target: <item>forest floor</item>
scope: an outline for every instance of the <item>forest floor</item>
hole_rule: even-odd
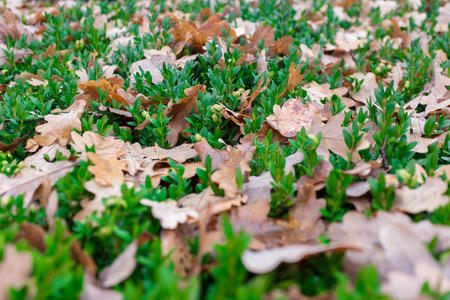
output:
[[[0,299],[411,299],[450,299],[450,135],[450,77],[450,2],[429,0],[377,1],[338,0],[170,1],[29,1],[5,0],[0,6]]]

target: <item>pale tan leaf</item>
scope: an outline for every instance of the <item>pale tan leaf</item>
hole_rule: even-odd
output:
[[[395,190],[396,198],[396,202],[395,207],[402,211],[415,214],[426,211],[427,212],[431,212],[441,206],[444,206],[450,202],[450,197],[444,194],[448,188],[448,184],[438,177],[429,177],[423,185],[415,189],[411,189],[406,186],[401,187]]]
[[[46,166],[42,165],[42,171],[32,168],[24,168],[19,174],[14,177],[8,177],[4,174],[0,174],[0,196],[16,196],[24,193],[24,206],[27,207],[31,202],[36,193],[36,190],[44,183],[48,182],[52,185],[61,177],[72,170],[74,163],[69,161],[59,161],[54,163],[46,163]]]
[[[281,108],[279,105],[274,105],[273,110],[273,114],[268,116],[266,119],[269,125],[273,128],[279,131],[283,136],[288,137],[295,137],[297,133],[304,127],[307,131],[310,127],[315,117],[305,104],[304,105],[300,99],[288,99]]]
[[[16,250],[15,246],[10,244],[5,244],[3,252],[3,258],[0,264],[0,299],[4,300],[9,299],[9,289],[12,288],[20,289],[26,284],[29,279],[33,266],[33,262],[32,255],[27,252],[20,252]]]
[[[160,221],[162,228],[167,229],[175,229],[179,224],[186,223],[189,219],[194,220],[198,219],[198,215],[197,211],[191,208],[187,207],[178,207],[176,201],[172,200],[167,200],[163,202],[152,201],[147,199],[143,199],[139,202],[143,205],[148,206],[152,208],[152,215]]]

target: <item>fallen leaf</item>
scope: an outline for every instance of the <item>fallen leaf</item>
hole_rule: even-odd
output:
[[[431,212],[441,206],[444,206],[450,202],[450,197],[445,194],[449,185],[438,177],[432,177],[427,179],[425,183],[416,189],[410,189],[409,187],[405,186],[399,188],[395,190],[396,198],[396,202],[394,207],[404,212],[416,214],[424,211]]]
[[[320,84],[314,81],[313,81],[308,84],[301,87],[307,92],[307,93],[311,100],[317,102],[321,102],[319,101],[326,98],[330,99],[334,95],[341,97],[347,94],[348,90],[346,87],[342,87],[334,89],[330,89],[330,85],[328,83]]]
[[[113,263],[102,270],[99,275],[99,281],[101,286],[105,288],[112,287],[118,284],[129,277],[133,272],[137,264],[136,259],[136,254],[139,246],[144,242],[150,240],[150,235],[146,233],[143,233],[126,248],[113,262]]]
[[[361,73],[356,73],[351,76],[361,81],[362,80],[363,80],[362,84],[360,88],[357,92],[353,91],[352,90],[351,95],[353,99],[366,105],[368,105],[368,101],[371,100],[373,103],[375,100],[375,89],[378,89],[378,85],[376,79],[376,77],[374,73],[369,73],[365,74]]]
[[[440,267],[427,248],[427,243],[437,236],[436,251],[447,249],[450,245],[450,230],[445,226],[432,225],[428,220],[415,223],[406,215],[399,213],[390,213],[378,211],[376,215],[368,219],[364,213],[354,212],[349,212],[345,214],[341,223],[332,223],[328,229],[328,236],[334,243],[349,243],[360,249],[360,251],[347,251],[344,258],[344,270],[354,279],[358,271],[363,265],[372,264],[376,266],[382,281],[386,280],[391,272],[396,271],[404,272],[409,274],[413,273],[414,267],[417,263],[423,263]]]
[[[126,168],[126,162],[117,159],[113,157],[101,157],[96,153],[88,152],[88,158],[94,165],[88,167],[89,172],[91,172],[95,177],[96,182],[104,186],[111,186],[114,179],[123,180],[124,176],[123,172]]]
[[[56,142],[58,142],[60,146],[65,146],[69,143],[71,132],[73,128],[80,131],[82,128],[80,118],[84,111],[86,104],[84,101],[80,100],[73,105],[67,109],[57,114],[49,114],[44,117],[47,123],[36,127],[36,132],[41,134],[36,134],[33,139],[28,140],[26,148],[34,152],[38,148],[35,146],[49,146]]]
[[[205,92],[205,86],[200,84],[199,84],[184,90],[186,97],[181,99],[176,102],[173,101],[169,102],[167,109],[166,108],[164,112],[165,116],[172,118],[167,126],[170,130],[166,138],[170,145],[173,146],[177,143],[178,139],[178,135],[185,129],[189,128],[189,123],[185,118],[193,111],[197,111],[197,104],[196,102],[199,97],[199,91]]]
[[[172,200],[167,200],[163,202],[154,201],[146,199],[143,199],[139,202],[143,205],[151,207],[152,215],[160,221],[162,228],[167,229],[175,229],[178,225],[186,222],[190,219],[196,220],[198,217],[197,211],[191,208],[187,207],[178,207],[176,201]]]
[[[10,288],[19,289],[26,285],[29,279],[33,266],[33,262],[32,255],[28,252],[20,252],[16,250],[15,246],[10,244],[5,244],[3,251],[3,258],[0,264],[0,299],[4,300],[9,299],[9,292]]]
[[[324,253],[337,252],[342,252],[349,249],[353,249],[352,245],[336,244],[323,245],[319,244],[320,245],[291,245],[269,249],[266,249],[258,251],[246,250],[242,256],[242,262],[248,271],[258,274],[264,274],[273,270],[282,263],[297,263],[306,258]]]
[[[266,120],[270,126],[278,131],[285,137],[295,137],[296,135],[304,126],[307,131],[310,127],[315,117],[305,104],[304,105],[300,99],[288,99],[281,108],[279,105],[274,105],[272,115],[267,116]]]
[[[235,197],[238,191],[238,187],[236,181],[236,174],[238,167],[243,174],[251,171],[249,164],[253,156],[255,149],[254,145],[248,144],[241,144],[234,148],[230,148],[229,152],[229,159],[225,160],[219,165],[219,169],[211,175],[211,179],[214,183],[218,184],[219,188],[223,189],[226,196]]]
[[[280,98],[284,98],[286,94],[287,93],[292,91],[296,86],[302,82],[304,75],[300,73],[300,66],[296,67],[294,62],[293,61],[290,65],[287,85],[286,87],[280,96]]]
[[[52,186],[60,177],[62,177],[73,169],[74,163],[67,161],[59,161],[54,163],[47,163],[47,166],[40,171],[33,168],[26,168],[14,177],[8,177],[4,174],[0,174],[0,196],[16,196],[22,194],[24,195],[24,207],[28,207],[35,195],[38,188],[48,180]]]

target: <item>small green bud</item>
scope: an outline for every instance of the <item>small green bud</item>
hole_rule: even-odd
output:
[[[213,113],[211,117],[213,121],[215,123],[216,123],[220,120],[219,119],[218,115],[214,113],[214,115]]]
[[[201,134],[197,133],[196,133],[194,137],[194,138],[196,142],[200,142],[203,138]]]
[[[102,227],[99,231],[99,236],[103,237],[107,237],[108,236],[112,233],[113,230],[111,226],[106,226]]]
[[[316,146],[319,142],[317,138],[314,134],[309,134],[307,135],[309,139],[311,139],[314,143]]]
[[[75,49],[76,51],[80,51],[83,50],[84,46],[85,48],[85,43],[81,38],[79,41],[78,39],[75,43]]]
[[[411,179],[411,175],[408,171],[404,169],[401,169],[397,171],[397,175],[401,178],[403,182],[407,182]]]
[[[220,113],[222,110],[223,109],[222,105],[219,104],[215,104],[210,107],[210,111],[213,113]]]
[[[410,81],[408,80],[406,80],[403,86],[404,86],[405,89],[408,89],[410,86]]]

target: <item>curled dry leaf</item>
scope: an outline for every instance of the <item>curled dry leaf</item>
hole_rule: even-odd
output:
[[[56,114],[49,114],[44,117],[47,123],[36,127],[36,132],[41,134],[36,134],[33,139],[28,140],[26,148],[31,151],[35,151],[40,146],[49,146],[56,142],[57,142],[62,146],[66,146],[70,140],[70,135],[73,128],[80,131],[82,128],[80,119],[85,109],[86,101],[80,100],[75,102],[72,106],[67,109]]]
[[[285,137],[295,137],[297,133],[304,127],[308,130],[311,126],[315,117],[305,104],[304,105],[300,99],[293,99],[295,98],[287,100],[281,108],[279,105],[274,105],[273,110],[274,113],[266,118],[269,125],[273,128],[277,130]]]
[[[320,245],[291,245],[258,251],[246,250],[242,256],[242,262],[247,269],[248,270],[253,273],[262,274],[267,273],[273,270],[282,263],[297,263],[306,258],[324,253],[341,252],[350,249],[355,249],[350,245],[340,244]]]
[[[191,208],[187,207],[178,207],[176,201],[171,200],[167,200],[163,202],[152,201],[147,199],[143,199],[139,202],[143,205],[151,207],[152,215],[160,221],[162,228],[167,229],[174,229],[180,224],[185,223],[189,220],[195,220],[199,217],[197,211]]]
[[[286,94],[287,93],[292,91],[296,86],[302,82],[304,75],[300,73],[300,66],[296,67],[294,62],[291,62],[289,69],[288,81],[286,87],[280,96],[280,98],[284,98]]]
[[[3,258],[0,264],[0,299],[4,300],[9,299],[9,294],[10,288],[20,289],[28,282],[33,266],[33,262],[32,255],[27,252],[18,252],[13,244],[5,244],[3,252]]]
[[[170,145],[173,146],[177,143],[178,139],[178,135],[185,129],[189,128],[189,122],[185,119],[192,111],[196,111],[198,110],[196,101],[199,97],[199,91],[205,92],[205,86],[200,84],[199,84],[184,90],[186,97],[179,100],[178,102],[170,101],[167,108],[164,112],[165,116],[170,117],[171,121],[169,122],[168,127],[170,130],[166,138]]]
[[[416,214],[424,211],[431,212],[441,206],[444,206],[450,202],[450,197],[445,194],[449,185],[439,177],[432,177],[427,179],[425,183],[416,189],[411,189],[405,185],[395,190],[396,198],[396,202],[394,207],[404,212]]]
[[[17,235],[16,240],[25,240],[30,246],[43,253],[44,253],[46,249],[45,240],[45,231],[39,226],[33,223],[25,222],[24,222],[20,224],[20,230],[18,234]]]
[[[44,184],[48,184],[52,185],[61,177],[62,177],[73,169],[74,163],[67,161],[60,161],[53,163],[47,163],[46,167],[43,167],[41,171],[33,168],[26,168],[14,177],[8,177],[4,174],[0,174],[0,196],[16,196],[22,194],[24,195],[24,207],[29,206],[39,187]]]

